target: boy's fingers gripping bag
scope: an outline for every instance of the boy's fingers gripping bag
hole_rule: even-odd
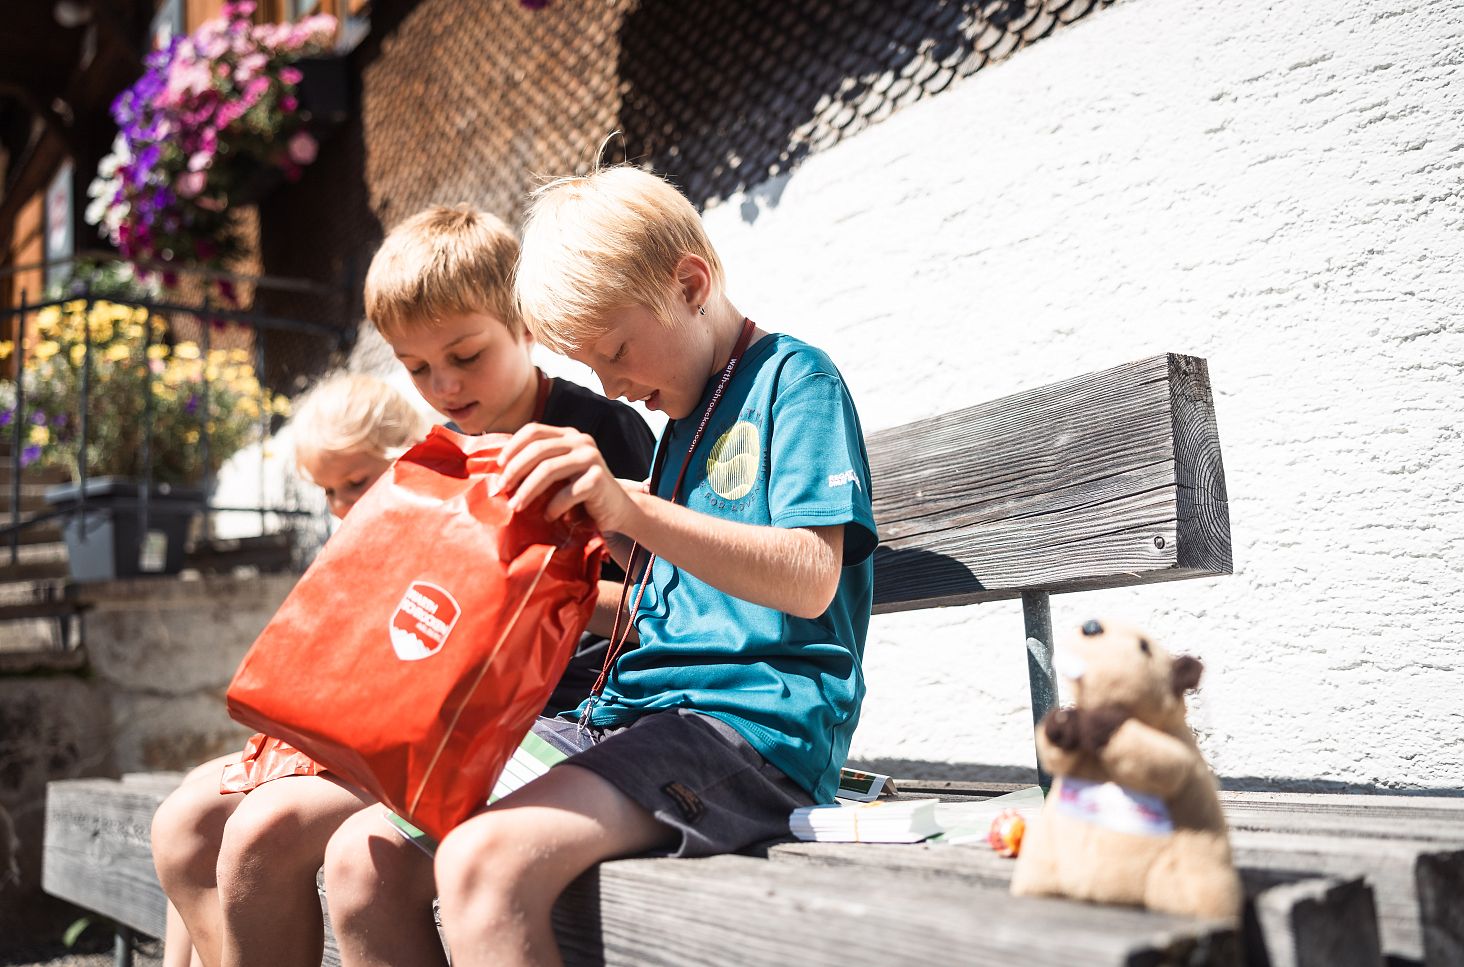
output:
[[[507,436],[464,437],[440,428],[398,460],[353,509],[246,655],[227,693],[232,717],[293,745],[439,839],[483,804],[502,768],[548,698],[593,610],[604,543],[587,519],[544,521],[545,497],[515,514],[493,493],[501,468],[497,458]]]

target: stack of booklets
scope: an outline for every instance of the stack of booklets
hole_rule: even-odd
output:
[[[789,825],[792,836],[807,841],[859,843],[913,843],[929,839],[933,842],[952,845],[974,843],[984,844],[992,819],[1004,810],[1014,809],[1030,822],[1035,818],[1043,802],[1042,790],[1035,786],[982,801],[940,802],[934,798],[884,800],[872,802],[845,801],[841,785],[840,800],[834,804],[798,808],[791,814]]]
[[[861,803],[841,803],[804,807],[794,810],[789,819],[790,832],[797,838],[806,841],[868,843],[908,843],[920,841],[943,831],[936,818],[937,799],[931,798]]]

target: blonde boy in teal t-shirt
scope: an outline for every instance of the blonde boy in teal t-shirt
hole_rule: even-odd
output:
[[[600,860],[652,851],[688,856],[732,851],[786,832],[791,809],[831,798],[865,694],[860,661],[870,612],[875,535],[868,466],[858,416],[840,375],[824,353],[792,337],[763,332],[726,298],[722,267],[691,204],[664,181],[634,168],[613,168],[551,184],[537,193],[526,223],[515,286],[523,316],[540,342],[594,368],[606,393],[664,412],[672,420],[659,443],[652,485],[614,479],[591,438],[574,430],[529,424],[504,449],[503,487],[519,507],[548,494],[547,517],[580,507],[598,524],[632,581],[628,605],[641,645],[610,657],[597,692],[568,718],[540,720],[534,730],[572,757],[448,833],[436,853],[435,870],[376,816],[364,813],[343,825],[326,854],[326,892],[344,963],[442,963],[430,909],[436,891],[454,966],[559,963],[549,912],[564,887]]]

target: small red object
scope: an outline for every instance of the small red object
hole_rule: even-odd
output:
[[[988,844],[1000,855],[1006,857],[1014,857],[1019,854],[1022,840],[1025,832],[1025,819],[1016,809],[1005,809],[994,818],[988,833]]]

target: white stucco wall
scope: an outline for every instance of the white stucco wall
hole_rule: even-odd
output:
[[[1267,4],[1196,0],[1125,0],[806,161],[790,175],[708,211],[705,218],[728,267],[733,300],[758,321],[829,348],[847,377],[871,431],[1163,351],[1209,358],[1230,497],[1236,571],[1232,577],[1054,598],[1054,622],[1065,629],[1092,615],[1126,616],[1208,664],[1191,716],[1217,771],[1230,779],[1464,789],[1464,419],[1464,3],[1459,0],[1306,0]],[[859,758],[1030,768],[1033,758],[1020,607],[1008,603],[874,618],[865,659],[869,693],[853,753]],[[410,383],[367,327],[349,368],[379,372],[410,393]],[[584,368],[540,352],[545,370],[598,386]],[[257,466],[240,460],[239,479],[257,479]]]
[[[807,161],[789,177],[707,212],[707,222],[728,265],[734,301],[763,325],[797,334],[833,351],[871,431],[1162,351],[1179,351],[1209,358],[1234,523],[1234,577],[1054,598],[1054,621],[1068,627],[1095,613],[1128,616],[1208,663],[1193,717],[1216,769],[1225,776],[1464,789],[1464,440],[1464,3],[1415,0],[1304,0],[1272,4],[1193,0],[1126,0]],[[1004,765],[1032,763],[1020,607],[1000,604],[874,619],[865,660],[870,689],[854,755]]]

